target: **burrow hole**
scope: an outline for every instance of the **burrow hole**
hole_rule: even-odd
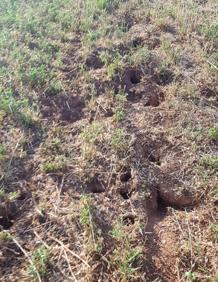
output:
[[[172,208],[176,210],[183,211],[189,211],[193,210],[194,206],[195,205],[189,206],[186,205],[182,206],[178,206],[177,204],[169,203],[166,199],[162,197],[159,191],[159,189],[158,187],[157,194],[157,199],[156,197],[157,205],[157,212],[162,215],[166,215],[167,213],[168,208]]]
[[[13,218],[11,217],[3,216],[5,217],[0,217],[0,229],[2,228],[4,230],[9,230],[13,225]]]
[[[87,191],[90,193],[100,193],[105,192],[105,188],[103,184],[98,178],[95,178],[91,180],[87,185]]]
[[[120,176],[120,181],[124,183],[129,181],[132,177],[131,170],[132,169],[128,168],[125,167],[122,172]]]
[[[159,166],[161,165],[161,162],[159,157],[151,153],[150,155],[149,153],[148,160],[153,163],[154,163]]]
[[[133,40],[132,45],[135,49],[136,48],[143,46],[143,39],[141,38],[137,38]]]
[[[125,189],[126,190],[122,189],[120,191],[120,195],[121,195],[123,199],[127,200],[131,198],[132,194],[132,191],[129,191]]]
[[[165,201],[164,201],[160,195],[159,191],[157,194],[157,200],[156,198],[157,204],[157,212],[161,214],[166,214],[167,212],[167,205]]]
[[[170,70],[163,70],[158,74],[156,75],[155,80],[158,85],[165,86],[173,82],[174,76],[173,72]]]
[[[130,77],[128,78],[130,78],[130,82],[134,85],[135,85],[141,82],[141,77],[140,73],[134,70],[133,69],[130,73]]]
[[[122,220],[123,224],[129,226],[129,225],[133,225],[135,222],[135,217],[132,215],[127,215],[123,216]]]

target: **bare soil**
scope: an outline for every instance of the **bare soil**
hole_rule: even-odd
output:
[[[11,202],[3,199],[0,202],[0,230],[9,231],[20,243],[25,251],[31,254],[39,244],[50,246],[51,256],[46,277],[41,276],[42,281],[164,281],[168,282],[181,281],[215,281],[216,269],[217,242],[210,230],[211,223],[217,224],[217,201],[214,196],[214,188],[217,183],[217,168],[209,169],[202,166],[201,157],[217,152],[217,141],[211,140],[207,132],[217,121],[217,82],[214,76],[210,78],[211,86],[194,54],[188,54],[188,34],[184,39],[178,32],[178,27],[173,19],[171,24],[157,26],[151,16],[144,19],[144,13],[135,7],[130,14],[126,13],[127,6],[123,3],[121,8],[111,16],[111,22],[119,25],[119,20],[125,18],[127,22],[124,38],[121,43],[112,40],[112,45],[124,57],[129,47],[134,48],[146,45],[152,54],[146,62],[135,67],[127,63],[111,77],[107,72],[107,68],[100,58],[100,54],[106,51],[110,52],[110,48],[101,42],[87,50],[79,33],[73,33],[67,45],[60,76],[64,84],[64,90],[59,94],[43,93],[37,97],[41,119],[40,126],[29,129],[28,134],[29,138],[18,158],[12,157],[9,163],[10,172],[2,179],[8,192],[18,191],[19,196]],[[13,240],[4,241],[0,237],[0,281],[33,281],[26,273],[28,257]],[[133,251],[140,247],[141,256],[134,262],[135,273],[127,277],[123,276],[113,256],[117,249],[121,259],[125,244],[112,236],[113,227],[120,221]],[[173,47],[184,46],[184,53],[179,58],[176,66],[171,64],[163,70],[158,67],[163,59],[160,46],[162,37],[167,37]],[[101,245],[101,251],[89,250],[90,236],[80,222],[82,206],[81,200],[85,196],[90,200],[92,224],[96,244]],[[124,119],[118,123],[115,119],[116,97],[121,91],[126,92],[126,100],[123,107]],[[10,123],[6,116],[3,123],[1,138],[7,143],[11,142]],[[117,129],[121,128],[125,133],[124,139],[113,147],[112,140]],[[185,94],[185,85],[193,83],[198,95],[191,97]],[[83,131],[89,127],[88,135],[96,134],[92,124],[98,124],[100,128],[96,138],[93,142]],[[48,162],[59,166],[51,171],[46,171],[43,165]],[[189,280],[185,274],[190,271],[197,274],[196,280]],[[198,46],[201,42],[196,33],[191,40]],[[198,5],[206,5],[204,1],[198,1]],[[80,70],[82,64],[85,69],[85,73]],[[114,95],[109,95],[112,88]],[[92,86],[95,91],[93,99]]]

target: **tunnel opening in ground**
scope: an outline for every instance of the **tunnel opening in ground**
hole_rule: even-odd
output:
[[[121,190],[120,193],[120,194],[124,200],[126,200],[130,199],[132,195],[132,191],[125,190]]]
[[[87,192],[92,193],[101,193],[105,192],[105,188],[102,182],[96,177],[95,178],[91,180],[91,181],[87,183],[87,189],[86,187]]]
[[[5,230],[9,230],[13,225],[13,219],[10,217],[0,217],[0,231],[1,229]]]
[[[170,70],[166,69],[167,70],[163,70],[155,76],[155,80],[157,84],[161,86],[165,86],[173,82],[174,77],[174,73]]]
[[[132,41],[132,45],[135,49],[136,48],[143,46],[143,39],[141,38],[137,38]]]
[[[150,155],[149,153],[148,160],[153,163],[154,163],[159,166],[161,165],[161,162],[159,157],[151,153]]]
[[[126,183],[124,182],[128,182],[132,177],[131,169],[129,168],[124,168],[124,169],[120,176],[120,181]]]
[[[167,204],[160,195],[161,194],[157,193],[157,200],[156,198],[157,204],[157,212],[162,214],[166,214],[167,213],[167,209],[168,205]]]
[[[126,215],[124,216],[123,216],[122,220],[123,224],[127,226],[132,225],[135,223],[135,217],[132,215]]]
[[[166,214],[169,209],[171,208],[175,210],[189,212],[193,210],[196,205],[196,203],[190,203],[184,202],[183,204],[182,199],[180,202],[174,201],[169,197],[171,196],[164,195],[166,196],[161,195],[160,190],[158,187],[157,191],[157,195],[156,199],[157,205],[157,212],[161,214]]]
[[[129,77],[131,84],[135,85],[141,82],[141,75],[138,71],[132,70],[129,75]]]

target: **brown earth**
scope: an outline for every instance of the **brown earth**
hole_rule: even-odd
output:
[[[205,132],[199,134],[199,128],[212,128],[217,118],[217,83],[213,82],[211,87],[194,57],[186,54],[182,55],[176,67],[171,65],[162,72],[158,67],[162,59],[160,47],[162,33],[168,38],[173,46],[179,44],[186,46],[186,42],[177,32],[176,22],[165,26],[156,26],[149,17],[144,20],[141,10],[134,9],[130,17],[125,12],[125,2],[122,8],[110,20],[116,24],[125,15],[128,22],[125,37],[122,44],[115,42],[111,44],[125,57],[129,46],[135,48],[146,44],[152,53],[146,62],[133,68],[128,62],[111,77],[107,74],[107,69],[99,57],[101,53],[111,49],[101,43],[87,52],[79,35],[75,34],[68,45],[61,76],[65,84],[64,91],[53,96],[47,93],[37,97],[44,131],[41,135],[39,128],[32,128],[29,132],[29,142],[18,158],[13,157],[10,161],[10,175],[4,176],[4,186],[10,191],[19,191],[19,196],[13,201],[1,200],[0,205],[0,229],[10,231],[18,241],[2,241],[0,249],[0,281],[33,281],[25,274],[28,258],[16,242],[20,242],[23,249],[30,253],[40,244],[50,246],[52,257],[47,276],[41,281],[73,281],[74,276],[80,281],[188,281],[184,274],[189,271],[196,272],[198,276],[195,281],[214,281],[216,266],[216,247],[208,226],[217,221],[217,201],[211,196],[217,179],[217,174],[201,165],[201,155],[217,152],[217,143],[211,140]],[[114,254],[115,250],[124,255],[125,244],[112,236],[113,227],[120,221],[132,250],[140,249],[141,256],[134,262],[136,270],[133,275],[127,278],[120,275]],[[90,200],[93,238],[81,224],[82,195]],[[122,89],[127,95],[123,108],[125,118],[119,124],[115,119],[116,97]],[[184,85],[190,83],[187,73],[195,82],[199,96],[191,98],[183,94]],[[123,129],[125,136],[113,146],[111,141],[119,128]],[[48,162],[59,166],[52,171],[45,171],[42,166]],[[102,246],[100,251],[89,250],[90,240]],[[7,143],[11,142],[11,132],[1,137]],[[97,137],[90,141],[91,135],[96,133],[93,124],[99,126]],[[85,64],[85,74],[79,70],[80,64]],[[197,35],[192,40],[200,45]],[[6,117],[4,124],[7,128],[8,121]],[[110,95],[111,88],[115,95]],[[205,179],[205,170],[208,174]]]

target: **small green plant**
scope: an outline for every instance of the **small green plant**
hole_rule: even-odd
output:
[[[11,240],[11,236],[8,232],[3,230],[4,231],[0,231],[0,241],[5,242],[7,242]]]
[[[83,227],[85,232],[85,238],[86,248],[89,254],[90,253],[95,252],[100,253],[102,249],[102,245],[101,230],[98,230],[93,221],[93,208],[92,206],[89,198],[85,196],[84,195],[81,199],[80,219],[80,223]]]
[[[4,145],[0,143],[0,161],[5,159],[7,153],[6,149]]]
[[[211,234],[212,240],[216,242],[217,244],[218,240],[218,224],[211,223],[209,226],[209,228],[211,232]]]
[[[118,71],[122,69],[124,65],[122,57],[118,52],[115,57],[113,59],[111,63],[107,65],[107,72],[108,76],[112,79],[118,74]]]
[[[42,170],[46,173],[52,173],[57,171],[57,165],[55,163],[49,162],[45,162],[42,166]]]
[[[124,105],[127,99],[127,94],[121,91],[119,93],[115,95],[115,107],[116,105],[114,112],[114,117],[116,122],[120,122],[123,121],[125,115],[124,112]]]
[[[86,142],[90,144],[94,144],[102,130],[102,126],[98,123],[94,122],[92,124],[83,129],[82,134],[81,132],[82,137],[84,140]]]
[[[126,135],[124,129],[120,128],[117,128],[114,132],[111,138],[111,145],[114,150],[119,151],[123,151],[127,146]]]
[[[102,51],[100,54],[100,59],[102,63],[106,66],[108,66],[110,61],[111,57],[109,53],[109,51]]]
[[[8,202],[13,201],[17,198],[19,197],[19,192],[15,191],[7,193],[4,187],[0,187],[0,199],[2,199],[4,201]]]
[[[209,26],[203,26],[200,31],[201,31],[202,34],[207,38],[213,41],[215,41],[216,44],[218,44],[218,23],[214,23]]]
[[[88,30],[88,32],[84,35],[83,42],[85,46],[88,46],[93,47],[96,43],[97,40],[101,37],[101,33],[98,31]]]
[[[218,142],[218,128],[214,127],[213,127],[209,129],[208,132],[210,139],[214,141]]]
[[[10,115],[15,119],[22,123],[25,127],[31,127],[35,122],[34,118],[33,117],[33,112],[30,108],[29,104],[28,99],[24,99],[20,98],[21,99],[16,99],[14,94],[12,90],[7,90],[9,91],[3,92],[0,91],[0,110],[4,111],[6,114]]]
[[[34,120],[33,112],[29,109],[23,109],[20,113],[19,115],[19,119],[23,126],[25,126],[27,128],[31,128],[36,122],[35,118]]]
[[[54,79],[50,81],[49,84],[47,91],[46,89],[46,94],[50,96],[53,96],[61,92],[63,89],[61,82],[58,80]]]
[[[129,240],[128,235],[125,231],[121,222],[117,222],[110,233],[110,234],[117,242],[117,246],[113,252],[112,257],[113,260],[120,274],[125,281],[130,278],[137,269],[136,264],[137,266],[137,260],[140,258],[141,254],[141,250],[132,247]]]
[[[114,114],[115,121],[119,123],[119,122],[123,121],[125,115],[124,114],[123,110],[118,108],[116,108]]]
[[[113,227],[113,228],[110,233],[111,236],[115,239],[119,241],[124,239],[125,237],[125,232],[124,232],[122,223],[118,221]]]
[[[141,65],[147,62],[149,58],[150,54],[150,52],[147,47],[143,46],[141,47],[140,47],[135,50],[133,50],[133,51],[129,58],[129,62],[131,65],[132,66],[136,67]]]
[[[187,278],[187,280],[193,282],[197,281],[197,277],[195,272],[189,271],[185,273],[185,278]]]
[[[0,198],[3,198],[5,195],[5,191],[4,187],[0,187]]]
[[[9,89],[9,90],[4,92],[3,90],[0,90],[0,110],[2,110],[9,114],[15,114],[15,115],[20,112],[20,110],[26,107],[28,107],[28,100],[26,99],[15,99],[14,93],[13,90]]]
[[[200,161],[201,164],[206,168],[214,169],[216,172],[218,169],[218,157],[216,157],[207,155],[203,157],[202,157]]]
[[[126,252],[123,259],[121,261],[120,258],[120,252],[116,250],[114,253],[116,263],[117,261],[119,271],[123,277],[125,279],[130,278],[137,269],[134,265],[141,255],[141,253],[139,250],[129,248]]]
[[[178,59],[179,55],[179,51],[177,49],[173,48],[172,44],[171,44],[170,40],[166,39],[163,39],[161,45],[162,51],[163,49],[168,57],[169,62],[167,62],[167,63],[171,62],[176,63]]]
[[[83,145],[81,148],[82,154],[85,160],[91,160],[94,158],[96,151],[96,144],[95,144],[99,137],[102,131],[102,127],[99,123],[95,122],[92,123],[92,124],[86,127],[82,130],[81,135],[82,139],[84,140]]]
[[[8,200],[11,201],[12,201],[19,197],[19,192],[15,191],[11,192],[8,194]]]
[[[31,83],[29,84],[33,87],[44,85],[47,80],[48,76],[46,69],[46,66],[44,65],[42,65],[38,67],[34,67],[30,68],[26,74],[26,78],[25,76],[24,81],[25,82]]]
[[[123,108],[125,103],[127,100],[127,94],[125,92],[121,91],[117,94],[116,94],[115,98],[115,102],[116,106]]]
[[[91,214],[92,207],[91,207],[89,199],[87,197],[83,196],[82,198],[81,196],[81,201],[82,207],[80,211],[80,222],[84,227],[88,227],[90,226]]]
[[[30,264],[27,270],[28,275],[31,277],[36,278],[38,273],[40,276],[45,277],[48,271],[49,259],[49,250],[44,245],[39,247],[34,251],[34,252],[31,257],[32,264]]]
[[[113,1],[109,0],[95,0],[97,8],[101,10],[108,8],[109,6]]]
[[[43,172],[48,173],[54,173],[65,168],[66,164],[66,160],[64,156],[58,156],[54,159],[56,160],[51,161],[47,161],[42,164],[42,168]]]
[[[61,140],[59,138],[55,138],[51,140],[51,142],[48,147],[50,149],[55,153],[59,153],[61,150]]]

